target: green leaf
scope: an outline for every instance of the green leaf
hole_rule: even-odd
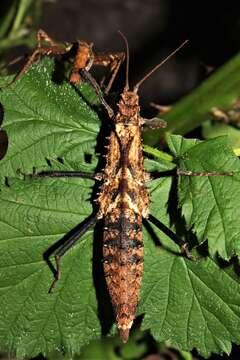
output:
[[[92,231],[88,232],[82,239],[63,259],[61,265],[61,279],[57,284],[53,294],[49,295],[48,291],[54,276],[42,256],[48,248],[89,215],[92,209],[89,200],[91,189],[92,181],[77,179],[33,179],[21,180],[17,179],[10,182],[10,188],[4,188],[1,193],[0,204],[2,211],[0,218],[1,225],[0,242],[1,249],[0,292],[1,301],[0,318],[0,339],[1,349],[8,351],[16,352],[18,358],[34,356],[40,353],[47,354],[62,347],[69,353],[78,353],[82,345],[100,336],[101,329],[98,316],[96,296],[92,276]],[[159,188],[158,182],[165,184],[166,179],[154,181],[153,191],[155,195]]]
[[[196,234],[199,243],[208,240],[210,254],[213,255],[217,252],[223,259],[228,259],[235,254],[240,255],[240,244],[239,240],[240,232],[240,211],[239,207],[240,195],[240,179],[239,175],[240,169],[239,159],[234,154],[230,148],[226,137],[220,137],[202,142],[185,139],[180,136],[171,135],[169,138],[169,147],[178,159],[180,169],[185,171],[206,172],[234,172],[234,176],[181,176],[179,179],[179,200],[182,207],[182,213],[185,217],[188,228],[193,230]]]
[[[212,260],[193,262],[157,249],[147,238],[145,256],[145,271],[142,300],[140,310],[145,313],[142,329],[151,329],[152,335],[159,341],[167,341],[168,345],[176,346],[182,350],[188,351],[194,348],[205,357],[209,357],[211,352],[225,352],[229,354],[231,350],[231,341],[239,343],[240,309],[239,281],[232,271],[231,275],[218,267]]]
[[[1,194],[1,213],[0,217],[1,227],[1,269],[0,276],[1,280],[0,341],[2,350],[16,352],[18,358],[35,356],[39,353],[46,354],[63,347],[68,353],[78,353],[81,346],[100,335],[100,326],[97,314],[97,305],[92,276],[92,232],[90,231],[83,237],[78,247],[74,248],[62,262],[62,278],[52,296],[47,293],[53,279],[53,275],[43,257],[46,250],[92,212],[90,200],[93,182],[89,180],[73,179],[53,179],[29,180],[11,179],[16,176],[16,171],[19,167],[24,173],[31,173],[34,166],[39,171],[50,168],[46,159],[51,161],[52,169],[72,170],[76,169],[88,171],[93,170],[97,161],[94,151],[99,124],[96,114],[86,103],[84,98],[88,98],[88,103],[96,103],[96,98],[91,88],[82,83],[77,92],[68,84],[57,85],[50,81],[54,63],[45,60],[30,71],[15,85],[0,93],[0,97],[4,110],[4,127],[9,137],[9,146],[7,154],[0,163],[2,182],[5,176],[9,177],[10,188],[3,187]],[[85,154],[92,154],[92,163],[85,162]],[[58,163],[57,158],[64,159],[64,164]]]
[[[167,162],[161,159],[153,159],[145,158],[144,161],[144,167],[146,171],[150,173],[153,172],[163,172],[167,171],[172,170],[176,167],[176,164],[169,162]]]
[[[156,340],[161,342],[165,341],[169,345],[174,346],[182,350],[189,351],[195,348],[203,357],[208,357],[212,351],[216,353],[223,352],[230,353],[232,341],[239,343],[240,339],[239,333],[240,319],[240,286],[238,277],[231,268],[224,270],[211,260],[191,261],[179,256],[170,253],[167,249],[177,250],[172,247],[169,239],[153,225],[152,227],[154,232],[164,246],[157,248],[148,232],[144,231],[145,251],[145,257],[144,274],[139,314],[145,313],[142,329],[145,330],[149,329]],[[154,181],[151,188],[151,213],[167,225],[169,225],[167,213],[167,199],[171,183],[168,177]],[[161,206],[159,203],[161,198]]]
[[[87,98],[90,104],[96,103],[96,98],[91,88],[83,84],[79,87],[79,91],[73,89],[69,83],[63,83],[61,86],[52,82],[53,63],[44,60],[41,64],[35,67],[24,76],[13,86],[4,91],[0,92],[0,101],[4,106],[3,130],[7,132],[9,140],[9,145],[7,153],[0,163],[0,179],[3,183],[3,176],[12,177],[16,176],[16,169],[20,168],[23,172],[31,173],[34,166],[39,171],[45,169],[47,166],[46,158],[51,161],[58,158],[63,158],[73,167],[86,171],[94,169],[96,162],[96,157],[94,157],[94,149],[96,144],[96,136],[99,130],[99,123],[97,115],[86,103],[85,98]],[[94,158],[92,164],[85,163],[84,154],[91,154]]]
[[[79,243],[62,261],[62,276],[53,293],[49,296],[48,291],[53,279],[53,275],[43,257],[46,250],[91,213],[91,206],[89,200],[92,182],[88,180],[75,180],[71,181],[51,179],[42,180],[15,180],[10,183],[10,188],[6,188],[1,192],[0,205],[2,210],[0,219],[1,225],[1,273],[1,280],[0,339],[1,349],[16,351],[18,358],[35,356],[39,353],[46,354],[62,346],[69,352],[79,352],[80,347],[91,339],[100,336],[100,327],[97,314],[96,296],[93,285],[92,272],[92,231],[88,232]]]
[[[208,139],[220,136],[227,135],[228,137],[229,144],[232,148],[233,150],[238,149],[239,149],[240,145],[240,129],[238,129],[230,125],[228,125],[221,123],[209,121],[207,121],[203,123],[202,130],[203,135],[205,139]]]

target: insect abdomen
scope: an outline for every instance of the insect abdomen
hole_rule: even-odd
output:
[[[142,229],[142,217],[133,212],[129,213],[129,208],[127,212],[120,210],[113,222],[113,214],[105,216],[104,245],[103,249],[104,263],[104,271],[111,299],[116,315],[116,320],[120,333],[121,338],[125,342],[128,340],[129,332],[135,317],[136,309],[138,303],[141,280],[143,272],[143,252]]]

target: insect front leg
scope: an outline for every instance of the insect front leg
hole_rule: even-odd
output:
[[[101,103],[108,113],[110,119],[112,119],[114,116],[114,112],[112,108],[108,105],[103,96],[101,91],[100,87],[96,81],[91,75],[89,72],[84,69],[81,72],[81,73],[85,80],[89,82],[91,84],[95,91]]]
[[[149,119],[142,118],[143,123],[146,128],[155,129],[166,128],[167,124],[164,120],[157,117],[153,117],[155,118]]]
[[[11,82],[3,87],[7,87],[13,84],[23,76],[28,70],[33,63],[39,60],[42,56],[49,55],[62,55],[66,53],[70,50],[71,46],[70,47],[66,46],[61,46],[53,41],[49,35],[44,31],[40,29],[37,33],[36,36],[36,44],[37,42],[35,49],[30,57],[29,57],[27,62],[21,70],[14,78]],[[43,41],[48,44],[50,45],[48,46],[43,46],[42,43]]]
[[[92,214],[87,220],[86,222],[79,227],[79,226],[76,227],[70,237],[68,237],[66,241],[54,252],[54,256],[56,264],[56,269],[55,277],[50,287],[49,292],[50,293],[51,293],[57,282],[60,278],[61,276],[60,265],[61,259],[67,251],[75,245],[77,241],[81,239],[81,238],[90,228],[94,226],[99,219],[99,218],[98,214]]]
[[[119,69],[125,58],[125,53],[123,52],[118,52],[116,53],[96,54],[95,53],[94,61],[94,65],[97,65],[109,67],[110,69],[109,71],[110,75],[109,77],[105,76],[102,79],[100,83],[100,87],[103,87],[106,83],[106,86],[104,92],[107,96],[111,88]],[[109,80],[106,79],[109,78]]]

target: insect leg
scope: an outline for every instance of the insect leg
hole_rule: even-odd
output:
[[[92,214],[84,224],[79,228],[67,239],[65,243],[60,246],[54,253],[54,256],[56,264],[56,270],[55,277],[50,287],[49,292],[50,294],[57,282],[60,278],[61,274],[60,269],[60,265],[61,259],[66,252],[75,245],[78,240],[92,227],[95,225],[98,220],[98,218],[97,214]]]
[[[119,70],[119,69],[125,58],[125,53],[123,52],[118,52],[116,53],[96,54],[95,53],[94,61],[94,65],[99,65],[103,66],[110,67],[110,77],[108,82],[106,80],[106,76],[103,77],[100,84],[101,87],[107,82],[106,87],[104,92],[107,96],[111,88],[115,78]]]
[[[198,177],[219,176],[233,176],[235,172],[234,171],[224,172],[206,172],[208,171],[197,172],[189,170],[184,170],[177,168],[174,169],[166,171],[160,173],[159,176],[153,177],[156,178],[160,178],[164,176],[170,176],[174,175],[183,176],[194,176]]]
[[[233,171],[225,172],[197,172],[185,170],[177,169],[177,175],[182,176],[233,176],[234,174],[234,172]]]
[[[157,104],[153,102],[151,102],[150,105],[151,106],[156,109],[158,110],[160,115],[168,113],[171,109],[172,107],[170,106]]]
[[[196,257],[190,253],[189,249],[188,248],[188,244],[184,241],[176,234],[169,228],[165,225],[159,220],[152,215],[150,214],[148,218],[148,220],[154,224],[170,238],[179,246],[180,246],[181,251],[185,256],[187,258],[191,260],[196,260]]]
[[[63,47],[54,42],[48,35],[47,33],[40,29],[37,33],[36,36],[36,40],[37,44],[34,51],[30,57],[29,58],[27,62],[17,75],[14,78],[11,82],[6,85],[3,87],[7,87],[13,84],[22,77],[23,74],[27,72],[31,65],[36,61],[42,56],[47,55],[62,55],[68,52],[71,49],[67,46]],[[48,46],[42,46],[42,41],[44,41],[50,45]]]
[[[84,69],[82,69],[81,72],[82,76],[92,85],[98,97],[102,104],[105,108],[108,113],[108,114],[111,120],[114,116],[114,112],[110,106],[108,105],[103,96],[101,91],[100,87],[96,81],[91,75],[89,72]]]
[[[91,173],[75,171],[46,171],[36,174],[32,174],[31,177],[34,178],[54,177],[76,177],[92,179],[94,180],[95,178],[95,174]]]
[[[144,125],[149,128],[151,129],[155,129],[164,128],[168,125],[167,124],[164,120],[157,117],[155,117],[151,119],[141,119],[144,121]]]
[[[35,178],[39,178],[58,177],[58,178],[65,177],[73,177],[86,178],[96,180],[101,180],[102,178],[102,174],[100,173],[91,173],[80,171],[44,171],[39,173],[35,173],[35,170],[33,170],[33,174],[26,174],[22,172],[18,168],[18,170],[17,172],[25,177]]]

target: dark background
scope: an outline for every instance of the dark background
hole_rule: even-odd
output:
[[[225,62],[239,50],[240,44],[240,5],[238,1],[223,2],[211,0],[194,1],[186,0],[91,0],[34,0],[41,5],[41,13],[38,19],[33,19],[32,29],[43,28],[55,41],[65,41],[72,42],[80,39],[94,43],[95,52],[112,51],[125,51],[125,46],[117,31],[121,30],[128,39],[130,50],[130,84],[134,85],[146,73],[186,39],[190,40],[186,46],[146,82],[140,90],[142,111],[151,114],[152,110],[148,103],[153,102],[161,104],[171,104],[194,88],[207,76],[209,69],[215,69]],[[29,48],[21,47],[12,47],[5,54],[9,60],[22,53],[29,53]],[[0,0],[0,22],[5,11],[14,0]],[[120,91],[124,83],[119,80],[124,73],[123,66],[114,89]]]
[[[149,109],[149,105],[151,101],[163,104],[170,104],[188,92],[206,77],[206,66],[217,68],[239,50],[240,44],[240,3],[236,1],[213,1],[141,0],[57,0],[59,1],[44,4],[42,18],[40,22],[40,27],[47,31],[52,37],[59,40],[72,41],[79,39],[83,39],[94,44],[96,51],[124,51],[124,43],[116,31],[121,30],[126,36],[129,42],[130,52],[130,84],[135,84],[152,66],[156,64],[186,39],[191,40],[184,49],[148,80],[141,89],[142,103],[143,108]]]

